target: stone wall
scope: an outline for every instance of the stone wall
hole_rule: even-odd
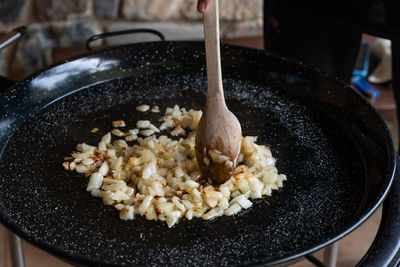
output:
[[[138,28],[152,28],[160,31],[165,35],[167,40],[198,40],[203,38],[202,17],[196,10],[197,0],[0,0],[0,34],[19,26],[24,25],[28,27],[27,33],[18,43],[0,52],[0,74],[16,79],[20,79],[52,63],[53,57],[52,53],[55,48],[64,48],[84,45],[86,39],[95,34],[107,31],[113,31]],[[220,0],[220,27],[221,37],[228,38],[258,36],[262,34],[262,0]],[[126,37],[105,39],[102,44],[97,41],[96,45],[113,45],[143,41],[156,40],[156,38],[150,39],[148,35],[124,36]]]

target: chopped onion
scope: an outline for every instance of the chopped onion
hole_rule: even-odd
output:
[[[230,179],[224,183],[218,186],[213,185],[210,177],[201,178],[198,163],[195,156],[195,132],[202,113],[195,110],[187,110],[176,105],[172,108],[167,108],[164,116],[160,118],[161,125],[157,127],[149,120],[145,119],[137,121],[136,128],[125,132],[115,128],[102,137],[97,146],[82,143],[76,146],[77,151],[65,158],[62,164],[65,170],[78,172],[90,176],[86,189],[91,192],[91,196],[102,198],[104,205],[111,205],[119,211],[119,215],[122,220],[132,220],[136,214],[145,216],[147,220],[156,220],[165,221],[170,228],[184,216],[191,221],[194,217],[210,220],[220,216],[232,216],[252,206],[252,199],[260,198],[271,195],[272,191],[282,187],[284,181],[288,178],[283,174],[279,174],[269,147],[256,144],[256,137],[247,136],[242,139],[241,150],[239,156],[239,165]],[[233,163],[230,158],[215,149],[210,150],[204,149],[203,154],[203,163],[208,166],[212,162],[222,164],[228,168],[233,168]],[[173,130],[169,134],[174,136],[187,135],[175,140],[164,134],[158,137],[154,134],[169,128]],[[125,127],[125,121],[119,120],[112,123],[113,127]],[[139,111],[146,112],[151,108],[147,105],[142,105],[135,108]],[[159,108],[155,106],[149,111],[157,112]],[[116,137],[112,143],[112,135]],[[126,142],[136,141],[130,144]]]

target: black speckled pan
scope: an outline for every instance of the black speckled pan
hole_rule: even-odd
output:
[[[389,131],[379,116],[367,102],[343,83],[304,66],[266,52],[223,45],[222,50],[222,66],[227,104],[241,121],[244,135],[258,135],[258,142],[270,146],[279,171],[289,177],[282,189],[273,192],[272,196],[255,202],[253,207],[233,217],[223,217],[210,221],[196,220],[184,220],[170,229],[162,222],[147,221],[138,215],[134,221],[121,221],[115,208],[102,205],[101,200],[94,198],[85,190],[87,181],[82,175],[66,172],[62,166],[63,159],[80,141],[95,144],[111,127],[111,120],[122,119],[133,128],[137,120],[143,118],[155,118],[160,115],[138,113],[134,107],[140,104],[159,105],[162,110],[175,104],[188,108],[200,109],[205,101],[206,76],[203,44],[192,42],[165,42],[140,44],[113,48],[84,55],[43,71],[19,83],[0,102],[0,222],[29,242],[53,254],[76,264],[117,265],[232,265],[281,263],[314,251],[344,236],[366,220],[383,200],[391,185],[395,166],[395,155]],[[95,134],[89,133],[94,126],[101,130]]]

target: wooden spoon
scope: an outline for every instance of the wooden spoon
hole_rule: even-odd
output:
[[[196,156],[201,172],[204,177],[209,177],[215,182],[219,184],[224,182],[230,178],[234,171],[237,165],[237,159],[240,152],[242,133],[240,123],[233,113],[228,110],[225,102],[223,89],[220,56],[219,29],[218,6],[218,0],[214,0],[207,10],[204,13],[204,28],[206,55],[207,71],[207,101],[200,121],[197,129],[195,142]]]

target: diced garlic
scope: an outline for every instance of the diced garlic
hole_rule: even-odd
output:
[[[94,197],[100,197],[102,198],[107,194],[106,191],[104,191],[97,189],[95,189],[91,191],[91,195]]]
[[[161,131],[166,130],[166,129],[171,127],[173,126],[173,122],[171,121],[166,121],[162,123],[159,128]]]
[[[120,219],[125,220],[130,220],[134,219],[134,208],[133,206],[129,206],[124,208],[120,211]]]
[[[240,195],[236,197],[230,201],[230,203],[231,205],[235,203],[238,203],[242,208],[246,209],[252,206],[252,202],[247,199],[244,195]]]
[[[180,217],[180,212],[170,212],[174,214],[170,215],[167,215],[166,217],[166,221],[169,228],[170,228],[177,222],[179,217]]]
[[[75,167],[77,168],[75,168],[78,173],[85,173],[89,170],[88,169],[85,165],[80,164]]]
[[[247,179],[241,179],[241,180],[237,182],[237,186],[242,193],[245,193],[250,190],[249,185]]]
[[[123,192],[121,191],[115,191],[117,192],[113,192],[112,195],[112,199],[118,201],[128,200],[129,198],[129,196]]]
[[[143,170],[143,171],[142,175],[143,179],[147,179],[151,177],[155,172],[156,174],[156,164],[154,161],[150,163],[146,165],[146,166]]]
[[[224,214],[228,216],[232,216],[236,214],[241,211],[242,207],[237,203],[235,203],[232,205],[224,211]]]
[[[116,156],[116,151],[114,149],[111,149],[107,150],[107,156],[111,158],[115,158]]]
[[[135,129],[137,128],[129,130],[129,133],[133,135],[137,135],[139,133],[139,129]]]
[[[131,142],[132,141],[137,140],[137,135],[130,135],[125,137],[125,141]]]
[[[183,200],[182,202],[186,209],[191,210],[194,206],[194,204],[187,200]]]
[[[139,120],[138,122],[137,120],[136,127],[139,129],[145,129],[149,128],[150,124],[151,124],[149,120]]]
[[[102,150],[103,151],[107,150],[107,147],[105,142],[104,141],[100,141],[98,144],[98,150]]]
[[[116,205],[113,207],[120,211],[126,206],[120,203]]]
[[[113,121],[112,124],[113,127],[125,127],[126,125],[124,121],[122,120],[116,120],[118,121]]]
[[[179,210],[184,211],[186,210],[185,206],[181,203],[178,197],[174,196],[172,199],[172,200],[175,205]]]
[[[148,111],[150,108],[150,106],[148,105],[139,105],[141,106],[137,106],[136,109],[137,111],[144,112]]]
[[[111,132],[112,134],[116,136],[121,137],[125,135],[124,132],[123,132],[118,129],[113,129]]]
[[[108,162],[106,161],[104,161],[98,171],[101,175],[105,176],[108,172],[109,168]]]
[[[190,190],[190,189],[194,188],[198,188],[200,186],[199,183],[196,182],[192,180],[187,180],[186,179],[185,184],[189,192]]]
[[[88,185],[86,190],[89,191],[91,191],[95,189],[99,189],[101,187],[103,180],[103,175],[101,173],[97,172],[95,173],[93,173],[90,177]]]
[[[176,168],[175,171],[175,177],[180,178],[184,175],[184,173],[181,168]]]
[[[87,158],[83,160],[82,163],[82,164],[86,165],[90,165],[95,162],[94,161],[92,158]]]
[[[151,124],[149,125],[149,129],[154,131],[155,133],[159,133],[160,131],[155,125]]]
[[[140,131],[140,134],[146,137],[150,136],[154,134],[154,131],[149,129],[148,130],[144,130]]]
[[[93,151],[97,149],[97,147],[85,144],[86,143],[82,143],[81,146],[82,152],[84,152]]]
[[[110,132],[108,133],[102,137],[101,141],[105,143],[106,144],[110,144],[111,140],[111,134]]]
[[[185,135],[185,131],[181,126],[177,126],[174,130],[169,133],[173,136],[181,135]]]
[[[193,216],[193,210],[187,210],[187,212],[185,214],[186,219],[191,220],[192,220]]]
[[[206,213],[202,216],[202,219],[209,220],[214,219],[212,218],[218,217],[223,215],[223,209],[221,208],[216,208],[212,209]]]
[[[150,111],[154,113],[159,113],[160,111],[159,107],[156,105],[157,106],[153,106]]]

